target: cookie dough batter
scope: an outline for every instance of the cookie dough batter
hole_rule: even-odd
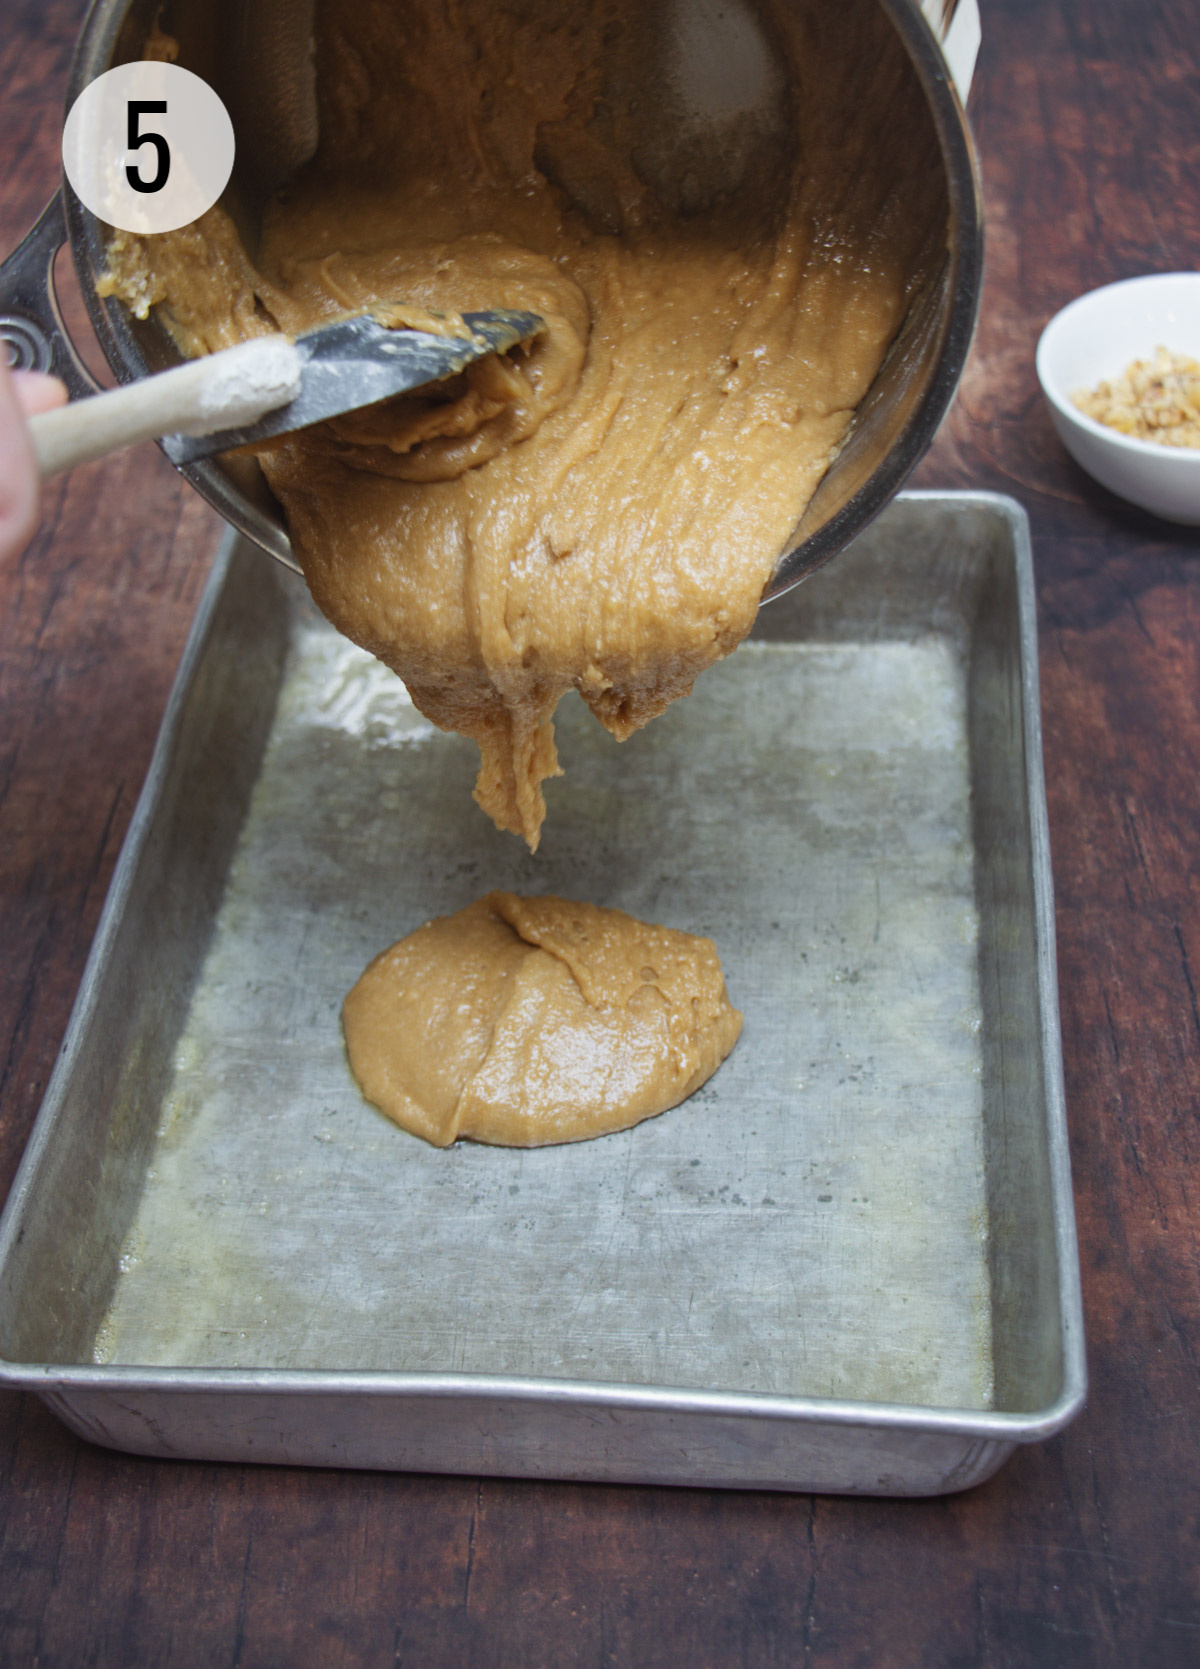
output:
[[[453,313],[494,306],[533,309],[547,320],[544,336],[421,397],[407,396],[272,444],[259,454],[316,601],[338,628],[396,669],[429,719],[475,738],[482,755],[475,797],[496,822],[536,846],[545,812],[541,783],[558,772],[551,715],[570,688],[622,740],[690,688],[698,673],[737,645],[752,626],[762,588],[842,439],[915,295],[943,255],[948,218],[934,133],[906,57],[876,0],[805,6],[786,0],[733,0],[721,9],[687,0],[406,0],[321,0],[316,31],[320,142],[315,160],[270,205],[253,262],[222,209],[175,234],[114,240],[110,286],[143,314],[158,303],[187,353],[202,353],[272,329],[295,333],[342,314],[389,304]]]
[[[640,922],[618,910],[549,897],[527,898],[495,891],[471,906],[428,923],[373,960],[344,1002],[343,1023],[350,1063],[364,1095],[401,1126],[441,1147],[465,1136],[484,1143],[521,1146],[576,1141],[628,1127],[680,1103],[709,1078],[737,1041],[743,1019],[730,1003],[712,940]]]

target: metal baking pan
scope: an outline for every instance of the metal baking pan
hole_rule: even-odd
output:
[[[204,597],[56,1069],[0,1227],[0,1381],[35,1391],[72,1429],[102,1444],[156,1456],[886,1494],[933,1494],[979,1483],[1019,1444],[1046,1438],[1073,1417],[1085,1393],[1081,1310],[1063,1102],[1029,540],[1021,508],[991,494],[904,495],[831,567],[762,611],[754,638],[621,748],[571,698],[559,715],[563,763],[538,857],[493,828],[471,801],[475,748],[426,724],[393,677],[325,625],[292,575],[230,537]],[[395,1128],[359,1097],[338,1028],[341,997],[376,950],[495,887],[571,894],[716,938],[745,1032],[716,1078],[688,1103],[627,1133],[546,1150],[433,1149]]]

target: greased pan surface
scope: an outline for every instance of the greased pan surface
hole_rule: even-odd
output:
[[[0,1343],[6,1379],[38,1390],[78,1431],[139,1452],[345,1465],[898,1493],[963,1488],[1073,1415],[1084,1391],[1077,1268],[1066,1159],[1027,533],[1017,506],[983,494],[905,496],[833,567],[763,611],[755,638],[648,729],[619,748],[578,708],[562,716],[567,778],[551,786],[546,838],[536,860],[491,827],[470,801],[471,746],[426,724],[392,676],[330,631],[289,575],[232,540],[217,563],[65,1045],[0,1232]],[[746,1030],[705,1091],[657,1120],[599,1142],[531,1151],[426,1148],[363,1103],[344,1064],[339,1001],[375,950],[494,886],[576,895],[715,937]]]

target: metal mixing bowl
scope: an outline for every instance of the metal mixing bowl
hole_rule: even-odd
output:
[[[827,472],[763,596],[776,596],[829,560],[855,536],[893,496],[929,445],[953,397],[973,333],[982,271],[982,228],[976,168],[965,118],[934,35],[912,0],[855,0],[884,10],[919,84],[940,151],[947,213],[944,255],[923,286],[855,419],[850,435]],[[91,0],[74,52],[67,107],[87,84],[113,65],[139,58],[155,24],[181,42],[180,62],[216,86],[234,119],[238,159],[226,202],[252,248],[266,199],[314,152],[318,136],[312,44],[313,0]],[[121,302],[96,296],[109,230],[64,186],[30,235],[0,271],[0,333],[16,363],[57,371],[77,398],[95,387],[68,338],[53,295],[52,268],[55,252],[68,238],[96,334],[118,381],[130,382],[178,361],[178,352],[160,323],[136,320]],[[713,89],[717,109],[690,104],[686,144],[708,150],[716,166],[728,164],[728,94],[723,95],[731,32],[757,28],[747,0],[729,0],[717,11],[705,0],[668,0],[674,21],[687,14],[689,53],[708,42],[708,61],[692,82]],[[283,517],[255,462],[222,458],[185,466],[181,473],[238,529],[290,567],[297,565]],[[659,82],[647,85],[643,104],[661,123],[679,120]],[[793,0],[802,9],[842,6],[845,0]],[[888,133],[887,144],[903,146],[903,133]],[[661,78],[661,63],[645,73]]]

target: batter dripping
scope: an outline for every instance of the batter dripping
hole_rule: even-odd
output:
[[[429,719],[475,738],[483,756],[475,796],[496,822],[536,846],[545,811],[541,782],[557,772],[551,715],[571,687],[619,739],[652,718],[750,630],[764,583],[849,425],[913,297],[938,260],[947,229],[934,135],[905,55],[875,0],[843,0],[807,14],[778,0],[743,8],[758,23],[722,54],[732,79],[726,141],[702,143],[687,123],[714,65],[701,49],[729,12],[697,3],[552,0],[324,0],[318,15],[319,150],[313,163],[271,204],[253,264],[223,210],[176,234],[113,243],[111,286],[143,314],[157,302],[188,353],[206,352],[267,330],[297,332],[344,313],[392,303],[444,312],[511,306],[541,313],[548,333],[504,359],[486,362],[427,398],[406,397],[272,444],[260,454],[315,600],[337,627],[396,669]]]

